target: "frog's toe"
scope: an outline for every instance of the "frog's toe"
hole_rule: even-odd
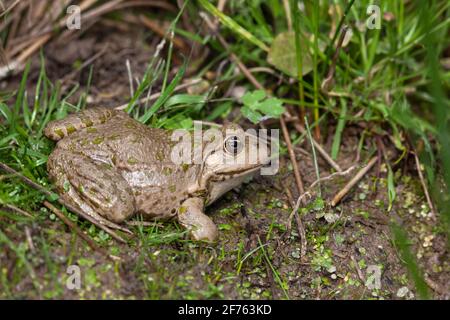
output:
[[[218,231],[217,227],[214,223],[208,216],[204,214],[203,209],[203,200],[196,198],[191,198],[184,201],[182,205],[178,211],[178,220],[185,228],[189,230],[191,235],[193,239],[199,241],[203,240],[204,241],[213,242],[217,240],[218,235]]]
[[[218,233],[216,225],[207,217],[211,222],[213,224],[211,224],[207,226],[198,227],[194,230],[191,231],[192,238],[197,241],[203,241],[214,242],[216,241],[218,237]]]

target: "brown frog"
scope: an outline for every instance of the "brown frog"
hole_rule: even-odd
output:
[[[102,224],[113,226],[139,213],[146,219],[162,219],[177,218],[181,225],[187,228],[195,240],[214,241],[217,237],[217,228],[213,222],[204,212],[204,207],[212,203],[226,192],[240,184],[269,161],[269,157],[250,162],[246,160],[250,152],[256,148],[256,141],[252,139],[241,139],[242,134],[225,134],[231,130],[221,130],[225,137],[216,145],[204,153],[200,161],[192,163],[178,163],[173,161],[173,149],[176,143],[172,140],[172,131],[148,127],[132,118],[124,111],[100,107],[88,109],[68,116],[64,119],[50,122],[45,129],[45,136],[59,143],[49,157],[47,165],[50,179],[54,182],[62,198]],[[243,132],[241,128],[233,125],[231,132]]]

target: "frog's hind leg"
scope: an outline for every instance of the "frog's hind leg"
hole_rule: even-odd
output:
[[[55,141],[57,141],[72,133],[81,129],[105,123],[107,121],[116,115],[125,114],[123,111],[119,111],[114,109],[103,107],[95,107],[93,108],[89,108],[77,113],[70,114],[66,118],[59,120],[52,121],[48,123],[43,133],[49,138]]]
[[[79,209],[100,223],[112,228],[119,229],[123,229],[114,223],[122,222],[133,214],[135,210],[134,198],[131,189],[123,177],[112,168],[102,163],[97,163],[90,159],[79,154],[57,148],[50,156],[48,162],[48,169],[51,180],[55,182],[56,186],[60,192],[63,199],[74,205]]]

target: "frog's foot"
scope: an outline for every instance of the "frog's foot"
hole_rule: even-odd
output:
[[[112,229],[120,230],[125,232],[130,233],[130,230],[106,219],[100,215],[89,205],[83,200],[75,189],[72,185],[68,186],[68,191],[64,193],[61,197],[68,203],[73,205],[84,213],[88,215],[93,218],[96,223],[103,225]]]
[[[95,162],[92,160],[79,154],[65,150],[57,149],[50,155],[48,165],[50,177],[55,183],[63,199],[74,205],[86,214],[90,216],[99,223],[115,229],[128,230],[116,224],[122,222],[133,214],[135,210],[134,199],[131,189],[123,177],[111,168],[104,164]]]
[[[214,242],[217,239],[218,233],[217,227],[211,219],[203,212],[204,206],[203,200],[199,198],[191,198],[184,201],[180,207],[178,211],[178,220],[185,228],[189,230],[193,238],[198,241],[201,240],[205,240],[210,242]]]

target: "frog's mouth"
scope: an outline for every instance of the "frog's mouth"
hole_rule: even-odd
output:
[[[261,164],[251,166],[241,170],[233,170],[217,173],[207,182],[208,198],[206,202],[208,206],[222,196],[223,194],[240,185],[249,177],[253,176],[262,166]]]
[[[216,173],[216,176],[218,176],[218,181],[223,180],[230,179],[241,175],[245,175],[253,173],[260,169],[263,165],[264,164],[255,164],[253,165],[248,165],[244,168],[239,169],[233,168],[229,169],[229,170],[225,169],[220,171]]]

